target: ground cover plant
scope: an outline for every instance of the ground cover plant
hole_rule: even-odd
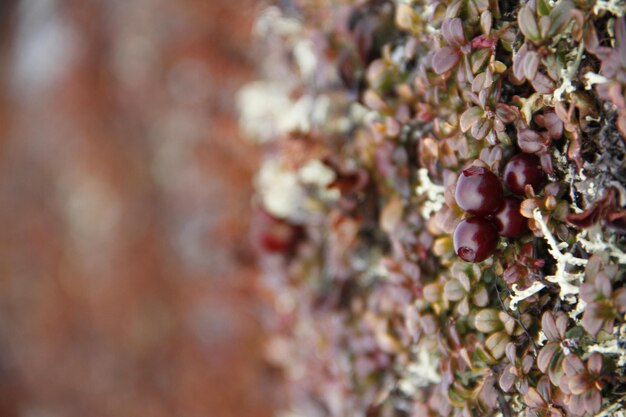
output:
[[[290,395],[282,416],[566,416],[625,415],[626,378],[625,321],[626,145],[626,3],[618,1],[397,0],[343,1],[302,0],[268,8],[259,15],[256,31],[264,43],[261,78],[239,93],[242,128],[265,152],[256,182],[258,217],[252,234],[261,251],[265,285],[272,308],[267,320],[275,333],[267,348],[268,359],[283,371]]]

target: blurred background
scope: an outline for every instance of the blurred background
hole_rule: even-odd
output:
[[[254,76],[250,29],[260,2],[248,0],[0,0],[0,417],[93,417],[189,417],[270,416],[275,395],[262,359],[261,306],[257,296],[255,258],[247,238],[252,175],[257,163],[255,149],[238,138],[235,109],[235,91]]]

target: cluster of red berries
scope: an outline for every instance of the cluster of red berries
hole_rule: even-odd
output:
[[[481,262],[494,253],[500,236],[511,238],[519,237],[528,230],[527,220],[520,214],[520,201],[514,196],[505,196],[501,181],[494,173],[484,167],[473,166],[464,170],[458,180],[455,193],[456,202],[461,208],[472,216],[460,222],[453,235],[453,242],[455,251],[460,258],[467,262]],[[519,196],[524,196],[526,186],[530,185],[534,190],[538,190],[543,184],[545,178],[539,160],[535,155],[527,154],[518,154],[509,160],[505,168],[504,177],[504,183],[510,192]]]

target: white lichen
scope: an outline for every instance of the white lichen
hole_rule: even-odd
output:
[[[553,96],[553,101],[562,101],[565,94],[569,95],[571,93],[576,91],[576,87],[572,83],[572,79],[575,78],[583,56],[584,47],[584,43],[580,42],[578,50],[574,50],[568,55],[574,57],[569,62],[566,68],[561,70],[562,81],[561,86],[554,91]]]
[[[403,370],[403,375],[399,380],[397,384],[398,389],[409,396],[413,396],[417,393],[419,389],[427,386],[431,384],[435,384],[441,382],[441,376],[438,371],[439,358],[434,355],[433,350],[422,347],[416,347],[414,350],[416,354],[416,358],[414,362],[409,363]]]
[[[445,203],[444,193],[445,187],[433,183],[428,175],[428,170],[424,168],[420,168],[418,171],[418,176],[419,184],[416,188],[416,192],[418,196],[423,196],[427,199],[420,205],[420,214],[426,219],[430,218],[431,216],[442,208]]]
[[[588,353],[596,352],[601,353],[604,355],[617,355],[617,366],[621,367],[626,365],[626,350],[619,346],[618,339],[611,339],[600,343],[588,346]]]
[[[513,292],[510,298],[510,303],[509,305],[512,310],[517,310],[517,304],[521,301],[528,298],[537,293],[546,287],[545,285],[538,281],[535,281],[527,288],[523,290],[519,290],[517,284],[515,284],[511,287]]]
[[[561,300],[571,303],[575,302],[575,297],[579,292],[579,288],[584,274],[580,272],[570,272],[570,267],[584,267],[587,263],[587,259],[578,258],[568,252],[562,252],[569,247],[566,242],[562,242],[558,243],[556,239],[549,229],[542,216],[540,210],[536,208],[533,212],[533,218],[540,228],[544,238],[548,244],[548,251],[557,263],[555,274],[546,277],[547,281],[560,285],[560,295]]]
[[[610,257],[614,258],[618,264],[626,265],[626,254],[614,244],[614,236],[609,242],[603,241],[599,233],[597,234],[589,240],[586,239],[587,232],[586,230],[577,235],[577,240],[587,252],[595,254],[596,253],[608,253]]]
[[[277,159],[268,159],[262,164],[256,178],[256,187],[258,191],[265,209],[273,215],[282,218],[288,218],[293,216],[299,208],[300,203],[304,197],[304,192],[299,183],[298,178],[295,172],[284,169],[281,164]]]
[[[590,90],[595,84],[602,84],[609,83],[611,80],[599,74],[592,72],[588,72],[583,75],[585,82],[585,88],[586,90]]]
[[[621,17],[626,13],[626,3],[622,0],[597,0],[594,6],[593,10],[594,14],[598,15],[602,11],[607,11],[616,16]]]
[[[300,73],[304,79],[308,79],[313,76],[318,66],[317,58],[311,41],[307,39],[303,39],[294,44],[293,51],[294,57]]]

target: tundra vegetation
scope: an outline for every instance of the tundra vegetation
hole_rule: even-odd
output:
[[[620,0],[376,0],[364,1],[296,0],[261,11],[255,31],[261,41],[260,80],[245,87],[238,96],[242,130],[264,150],[256,182],[258,214],[252,233],[260,249],[265,285],[272,312],[266,316],[274,335],[267,345],[267,358],[283,371],[290,397],[281,416],[504,416],[565,416],[626,415],[626,284],[626,158],[626,3]]]

